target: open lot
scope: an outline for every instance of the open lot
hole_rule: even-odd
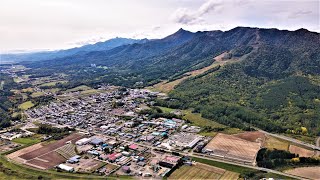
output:
[[[64,162],[66,159],[58,153],[55,150],[63,146],[68,142],[71,141],[71,143],[73,143],[78,140],[82,138],[83,135],[74,133],[74,134],[68,136],[60,140],[46,145],[42,145],[41,143],[25,148],[8,155],[7,157],[16,161],[22,163],[41,169],[49,169],[60,163]]]
[[[103,166],[105,164],[104,162],[89,158],[90,159],[85,159],[81,158],[79,162],[80,163],[72,164],[68,163],[67,165],[73,167],[74,167],[75,171],[91,173],[92,172]]]
[[[195,164],[197,165],[189,166],[183,166],[178,169],[171,174],[169,178],[170,179],[226,179],[230,180],[234,179],[238,179],[239,175],[239,173],[231,172],[232,171],[227,171],[223,169],[212,166],[207,165],[199,163]]]
[[[299,157],[312,157],[315,153],[314,151],[299,147],[294,145],[290,145],[289,147],[289,151],[292,153],[299,154]]]
[[[267,136],[265,144],[265,147],[269,149],[274,149],[283,150],[287,151],[289,147],[289,142],[278,139],[271,136]]]
[[[257,153],[260,149],[261,147],[260,143],[252,142],[230,135],[222,134],[223,133],[219,133],[203,148],[211,155],[228,158],[246,162],[251,162],[251,163],[255,162],[255,158]]]
[[[295,175],[311,179],[320,179],[320,166],[316,167],[306,167],[296,168],[285,171],[286,173]]]

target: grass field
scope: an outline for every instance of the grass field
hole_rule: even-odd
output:
[[[19,105],[19,109],[26,110],[34,106],[34,104],[30,101],[26,101],[28,102],[25,102]]]
[[[169,113],[176,110],[176,109],[169,108],[165,107],[157,106],[158,107],[165,113]]]
[[[289,144],[290,146],[289,142],[281,140],[278,139],[270,136],[267,136],[266,140],[265,145],[266,148],[271,149],[286,150],[286,152],[289,148]]]
[[[41,142],[40,138],[34,137],[26,137],[24,138],[17,138],[12,140],[13,142],[25,145],[29,145]]]
[[[31,97],[36,98],[34,97],[39,97],[44,95],[44,92],[35,92],[31,94]]]
[[[92,88],[89,87],[84,85],[83,85],[70,89],[66,90],[67,94],[69,92],[81,91],[84,91],[92,89]]]
[[[202,127],[208,126],[212,128],[223,128],[225,129],[221,132],[228,134],[234,134],[242,132],[242,130],[235,128],[230,128],[224,125],[208,119],[201,117],[201,114],[199,113],[192,113],[191,110],[188,110],[184,111],[184,119],[185,119],[189,120],[192,124],[197,126]],[[201,132],[201,135],[211,136],[215,136],[216,134],[216,132]]]

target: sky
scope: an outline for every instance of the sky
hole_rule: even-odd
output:
[[[116,37],[139,38],[162,38],[177,31],[180,27],[190,31],[219,30],[226,31],[238,26],[241,26],[295,30],[301,28],[305,28],[311,31],[320,32],[320,25],[319,14],[320,8],[318,0],[199,0],[0,0],[0,53],[63,49],[74,47],[105,40]]]

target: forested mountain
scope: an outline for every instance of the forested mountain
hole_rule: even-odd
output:
[[[94,51],[104,51],[112,49],[119,46],[137,43],[144,43],[148,41],[147,39],[143,39],[139,40],[140,39],[121,38],[117,37],[103,42],[99,42],[94,44],[90,44],[70,49],[54,51],[49,51],[32,53],[10,54],[2,54],[0,58],[4,61],[11,62],[32,61],[48,60],[50,59],[61,58],[77,54],[79,55]]]
[[[198,76],[187,80],[179,85],[170,95],[172,99],[167,102],[160,102],[165,105],[183,108],[192,108],[206,117],[234,127],[248,128],[249,124],[269,131],[299,133],[301,127],[307,127],[310,134],[320,134],[320,34],[303,29],[291,31],[272,29],[238,27],[228,31],[212,31],[192,33],[181,29],[175,33],[163,39],[149,41],[142,44],[136,44],[120,46],[106,51],[98,51],[81,54],[35,63],[23,63],[33,69],[28,73],[39,74],[49,74],[55,72],[62,72],[69,75],[69,79],[74,85],[83,83],[93,85],[101,82],[127,86],[148,86],[163,80],[181,76],[183,73],[209,65],[214,61],[214,57],[225,52],[227,53],[223,59],[232,62],[213,72],[208,73],[204,76]],[[90,66],[93,62],[96,66]]]

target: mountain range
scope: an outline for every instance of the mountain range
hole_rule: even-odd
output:
[[[22,64],[33,69],[26,73],[43,76],[55,73],[64,73],[68,75],[69,84],[64,86],[75,86],[81,84],[86,84],[94,86],[101,83],[108,83],[116,85],[142,87],[152,86],[158,83],[172,81],[185,77],[186,73],[207,67],[217,62],[217,56],[223,54],[221,65],[200,75],[188,78],[177,84],[169,94],[171,100],[156,102],[165,106],[186,109],[192,109],[206,117],[227,125],[244,129],[250,125],[271,131],[282,132],[288,131],[293,132],[299,131],[298,127],[307,127],[311,134],[320,134],[320,34],[304,29],[293,31],[242,27],[238,27],[227,31],[206,31],[193,33],[182,29],[162,39],[130,41],[126,43],[115,45],[111,47],[105,46],[96,47],[95,45],[67,51],[72,53],[61,56],[49,56],[37,62],[23,62]]]
[[[147,39],[139,39],[121,38],[117,37],[103,42],[98,42],[94,44],[90,44],[79,47],[63,50],[50,51],[46,51],[31,53],[5,54],[1,54],[1,57],[3,61],[10,62],[33,61],[47,60],[50,59],[61,58],[77,54],[85,54],[89,52],[96,51],[103,51],[112,49],[119,46],[137,43],[143,43],[149,40]]]

